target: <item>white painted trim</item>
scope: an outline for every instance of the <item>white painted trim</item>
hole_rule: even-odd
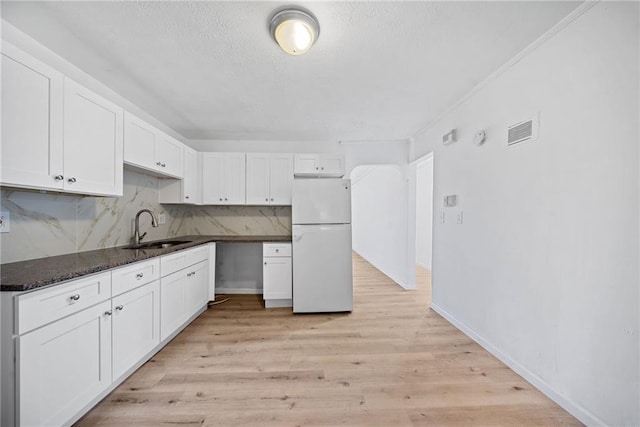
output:
[[[470,338],[489,352],[544,394],[583,423],[589,426],[606,426],[606,423],[580,405],[572,401],[554,390],[552,386],[508,355],[504,353],[454,316],[432,301],[431,308]]]
[[[414,140],[416,136],[425,132],[430,128],[459,107],[481,90],[533,52],[547,41],[589,10],[601,0],[587,0],[579,6],[568,15],[513,57],[485,79],[475,86],[461,98],[456,102],[444,110],[437,116],[430,120],[417,130],[409,140]]]
[[[221,295],[244,294],[251,294],[260,295],[263,293],[261,289],[249,288],[245,288],[223,287],[216,287],[215,291],[217,296]]]

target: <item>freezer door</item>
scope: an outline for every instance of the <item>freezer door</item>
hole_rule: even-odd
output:
[[[349,179],[325,179],[295,179],[292,188],[292,224],[351,224],[351,184]]]
[[[293,225],[293,313],[338,312],[345,312],[352,311],[353,301],[351,238],[351,225]]]

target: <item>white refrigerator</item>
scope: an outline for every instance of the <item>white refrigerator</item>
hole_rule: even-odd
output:
[[[292,188],[292,231],[293,251],[292,255],[293,269],[293,313],[341,312],[351,312],[353,307],[351,211],[351,184],[349,179],[295,179]]]

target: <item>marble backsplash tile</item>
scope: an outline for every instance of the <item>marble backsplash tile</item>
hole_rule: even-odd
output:
[[[75,196],[71,195],[22,191],[3,188],[0,192],[0,203],[3,209],[10,212],[11,232],[0,234],[0,262],[4,263],[123,245],[130,243],[135,215],[140,209],[147,208],[158,214],[165,214],[166,223],[152,229],[149,215],[141,215],[140,232],[147,232],[146,241],[191,234],[220,235],[274,235],[291,234],[291,207],[159,205],[158,200],[158,179],[127,170],[125,170],[123,196],[118,198]]]

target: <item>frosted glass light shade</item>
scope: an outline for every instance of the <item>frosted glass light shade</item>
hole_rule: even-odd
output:
[[[319,26],[316,20],[311,14],[301,10],[293,9],[289,9],[278,12],[271,19],[270,31],[274,39],[285,52],[291,55],[300,55],[308,51],[318,38],[319,32]]]

